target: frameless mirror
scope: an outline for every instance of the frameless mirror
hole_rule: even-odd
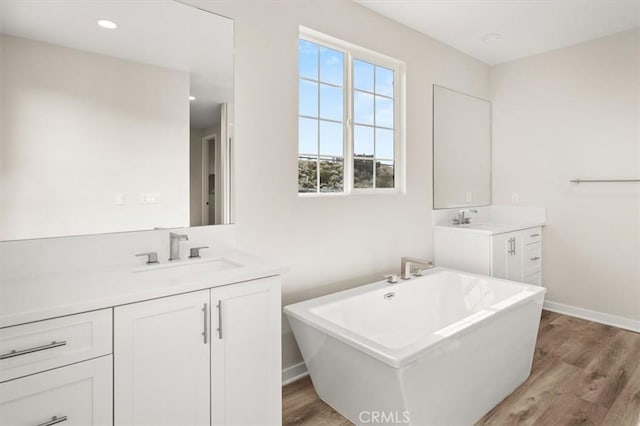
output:
[[[0,240],[10,240],[230,223],[232,214],[231,147],[233,132],[233,20],[173,1],[34,1],[3,0],[0,4]]]
[[[481,99],[439,86],[434,85],[433,92],[433,201],[434,209],[441,209],[488,205],[491,204],[491,105],[487,100]]]

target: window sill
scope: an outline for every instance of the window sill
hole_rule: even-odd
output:
[[[361,195],[403,195],[406,193],[398,188],[391,188],[387,189],[355,189],[350,192],[337,192],[305,193],[298,193],[298,198],[313,198],[336,197],[358,196]]]

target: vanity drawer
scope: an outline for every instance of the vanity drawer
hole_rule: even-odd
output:
[[[26,425],[47,425],[58,424],[62,426],[112,426],[112,359],[111,355],[32,375],[0,384],[0,417],[3,425],[11,426]]]
[[[112,352],[112,309],[97,311],[63,317],[0,329],[0,382],[35,373],[49,369],[108,354]]]
[[[541,243],[533,243],[524,246],[524,275],[526,276],[532,274],[536,272],[541,271],[542,259],[541,247]]]
[[[525,245],[542,242],[541,241],[542,233],[542,228],[540,227],[536,227],[538,228],[525,229],[527,230],[522,231],[524,235],[524,243]]]

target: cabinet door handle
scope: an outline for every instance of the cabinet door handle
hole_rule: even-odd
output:
[[[14,357],[28,354],[40,351],[51,349],[62,346],[66,345],[68,343],[65,341],[60,341],[58,342],[54,341],[49,344],[39,346],[31,348],[20,350],[13,350],[7,353],[0,355],[0,360],[2,360]]]
[[[541,258],[537,256],[535,257],[530,258],[531,261],[535,261],[540,259]]]
[[[515,257],[516,253],[516,238],[514,238],[516,237],[512,238],[513,242],[513,254]]]
[[[43,423],[38,424],[37,426],[51,426],[65,421],[68,419],[67,416],[60,416],[62,417],[53,416],[51,419]]]
[[[219,300],[217,305],[218,313],[218,329],[217,327],[218,336],[219,340],[222,340],[223,336],[222,328],[223,326],[222,313],[222,302],[223,301]]]
[[[538,233],[533,233],[535,234],[530,234],[530,237],[537,237],[541,235]]]
[[[205,303],[202,309],[203,313],[203,334],[202,332],[204,344],[208,344],[208,314],[207,316],[208,310],[208,305],[209,304]]]

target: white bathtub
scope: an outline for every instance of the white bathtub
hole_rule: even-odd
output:
[[[382,281],[287,306],[283,309],[287,315],[315,388],[320,398],[355,424],[471,425],[501,401],[526,379],[530,373],[539,321],[545,292],[545,288],[441,268],[433,268],[420,277],[394,284]]]

